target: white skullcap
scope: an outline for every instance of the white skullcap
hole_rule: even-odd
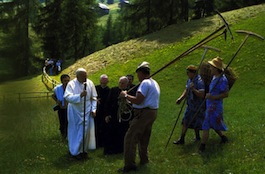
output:
[[[76,75],[80,72],[88,72],[83,68],[78,68],[76,71]]]

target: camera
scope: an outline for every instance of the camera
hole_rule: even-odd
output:
[[[55,105],[53,108],[54,111],[57,111],[61,108],[60,107],[59,105]]]

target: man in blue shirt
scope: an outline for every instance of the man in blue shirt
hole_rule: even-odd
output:
[[[55,100],[57,109],[56,110],[58,109],[58,115],[60,126],[60,131],[63,138],[66,138],[67,136],[67,127],[68,123],[67,118],[67,102],[64,98],[64,92],[68,83],[70,80],[70,79],[69,75],[65,74],[62,74],[60,78],[62,84],[58,85],[54,88],[54,93],[52,94],[52,98]]]

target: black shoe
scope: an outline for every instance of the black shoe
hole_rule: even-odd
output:
[[[77,160],[84,160],[88,159],[88,156],[86,152],[82,153],[79,154],[74,156],[75,155],[71,155],[71,157]]]
[[[199,137],[195,137],[194,140],[194,142],[198,142],[202,139]]]
[[[67,139],[67,134],[62,133],[62,135],[61,133],[62,139]]]
[[[201,144],[199,148],[200,153],[201,152],[204,152],[205,150],[205,144]]]
[[[222,135],[221,138],[221,143],[220,141],[221,144],[226,143],[228,142],[228,138],[224,135]]]
[[[127,173],[131,171],[136,171],[137,169],[137,167],[135,166],[129,166],[131,167],[126,166],[117,170],[118,173]]]
[[[183,145],[185,143],[184,140],[185,139],[180,139],[176,141],[173,141],[173,144],[178,145]]]
[[[149,163],[149,160],[145,160],[147,161],[140,161],[140,165],[145,165]]]
[[[78,154],[79,155],[71,155],[71,159],[72,158],[76,160],[82,160],[83,159],[82,155]]]
[[[81,153],[83,159],[88,159],[88,155],[87,152],[83,152],[85,153]]]

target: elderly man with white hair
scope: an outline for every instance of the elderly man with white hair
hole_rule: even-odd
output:
[[[106,74],[102,74],[100,77],[100,84],[95,86],[98,95],[97,100],[97,111],[95,121],[95,126],[96,140],[96,144],[97,148],[102,147],[103,147],[104,140],[105,126],[105,107],[107,98],[109,94],[110,89],[108,86],[108,81],[109,83],[108,77]]]
[[[122,153],[123,151],[124,137],[129,126],[129,119],[122,119],[120,114],[119,116],[119,108],[122,107],[121,104],[121,100],[119,97],[121,91],[126,90],[128,85],[128,80],[126,76],[121,76],[123,77],[120,77],[118,82],[118,86],[114,87],[111,88],[108,97],[106,101],[105,112],[106,116],[105,117],[106,126],[105,131],[104,152],[104,155],[108,155]]]
[[[79,68],[76,72],[76,78],[70,81],[67,86],[65,92],[64,97],[68,102],[68,136],[69,154],[78,159],[87,158],[88,149],[96,149],[95,136],[94,118],[96,115],[97,97],[97,93],[94,84],[91,80],[87,79],[87,73],[85,69]]]

